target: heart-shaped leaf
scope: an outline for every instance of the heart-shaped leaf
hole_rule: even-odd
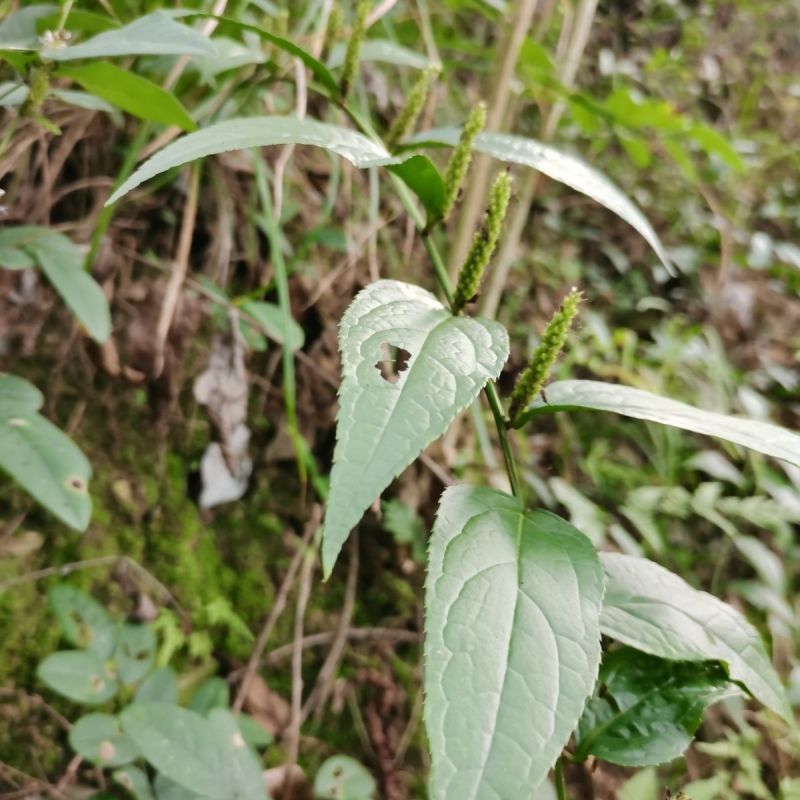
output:
[[[72,748],[80,755],[96,766],[107,767],[121,766],[134,760],[140,755],[132,741],[123,733],[119,720],[110,714],[93,713],[81,717],[69,731],[69,741]]]
[[[152,627],[146,624],[124,624],[119,631],[114,657],[117,667],[120,680],[124,685],[128,686],[138,682],[151,670],[155,659],[156,637]]]
[[[672,399],[628,386],[588,380],[564,380],[546,386],[545,397],[538,398],[522,416],[521,423],[528,421],[535,415],[548,412],[576,409],[588,409],[613,412],[629,417],[663,424],[706,435],[717,437],[800,466],[800,435],[775,425],[755,420],[706,411]]]
[[[55,691],[72,700],[87,704],[101,704],[112,698],[116,693],[118,685],[114,674],[96,654],[88,651],[61,651],[50,655],[40,663],[37,672],[38,677]]]
[[[116,629],[115,625],[101,604],[84,592],[65,583],[51,587],[48,593],[48,600],[59,623],[65,638],[71,644],[82,649],[89,650],[103,660],[110,658],[114,649]]]
[[[759,701],[789,721],[793,718],[785,692],[768,656],[758,631],[735,609],[712,595],[695,589],[678,576],[661,566],[646,559],[614,553],[602,553],[601,560],[608,581],[601,620],[603,634],[639,650],[661,658],[684,661],[720,660],[726,666],[730,679],[741,683]]]
[[[325,761],[320,767],[314,781],[314,800],[373,800],[377,786],[374,778],[362,764],[349,756],[333,756]]]
[[[428,444],[444,433],[456,415],[473,401],[487,381],[498,376],[508,354],[508,335],[500,323],[480,318],[455,317],[426,290],[399,281],[378,281],[359,293],[342,318],[339,335],[342,358],[342,381],[339,394],[340,406],[337,422],[337,439],[323,534],[322,555],[324,575],[329,575],[345,539],[373,501]],[[392,347],[408,358],[407,364],[385,378],[380,371]]]
[[[425,719],[432,752],[431,800],[527,800],[544,779],[577,724],[596,679],[601,656],[599,620],[604,580],[596,551],[588,539],[565,521],[545,511],[528,512],[512,497],[488,488],[452,487],[444,492],[431,538],[426,589],[425,658]]]
[[[740,689],[730,682],[723,668],[715,662],[677,662],[656,658],[629,648],[624,648],[605,655],[596,692],[583,714],[577,733],[576,759],[581,761],[591,754],[610,762],[625,766],[644,766],[660,764],[680,756],[690,744],[706,708],[724,698],[740,694]]]
[[[130,737],[150,764],[166,777],[192,792],[218,800],[247,800],[264,796],[265,790],[257,758],[248,748],[231,713],[222,709],[213,709],[207,718],[181,707],[156,703],[137,703],[127,707],[120,716],[125,733]]]

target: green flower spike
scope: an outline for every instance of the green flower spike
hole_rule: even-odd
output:
[[[323,50],[321,59],[325,60],[332,49],[341,32],[343,24],[343,16],[340,2],[334,2],[331,7],[330,13],[328,19]]]
[[[491,189],[488,208],[481,228],[475,232],[470,249],[460,272],[452,306],[453,313],[459,313],[466,304],[472,300],[478,292],[484,271],[493,254],[499,239],[511,194],[511,178],[507,172],[502,172],[495,181]]]
[[[455,205],[458,195],[471,162],[475,137],[481,132],[485,125],[486,119],[486,105],[480,102],[471,113],[462,131],[459,143],[454,149],[446,168],[444,177],[445,189],[445,198],[441,220],[446,220]]]
[[[542,390],[554,363],[563,349],[568,334],[582,299],[581,292],[573,288],[563,301],[560,307],[548,324],[542,336],[541,342],[532,355],[528,365],[522,372],[512,393],[509,414],[510,426],[515,428],[520,414]]]
[[[437,65],[428,65],[422,72],[410,91],[405,105],[400,113],[394,120],[386,137],[387,148],[392,151],[401,140],[413,129],[424,106],[434,80],[441,68]]]
[[[367,18],[371,9],[371,3],[367,0],[361,0],[357,8],[355,22],[347,46],[340,86],[341,96],[346,98],[355,80],[359,66],[361,49],[367,28]]]

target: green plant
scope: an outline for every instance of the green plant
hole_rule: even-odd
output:
[[[434,798],[526,798],[543,781],[555,763],[558,793],[565,796],[559,757],[574,733],[576,746],[566,756],[580,761],[592,753],[627,766],[657,763],[680,754],[694,734],[706,705],[731,694],[747,692],[788,721],[792,713],[758,632],[740,613],[645,558],[597,552],[585,534],[552,514],[527,508],[512,445],[512,431],[553,412],[576,409],[607,411],[717,437],[799,464],[800,438],[773,425],[708,412],[637,389],[591,381],[560,381],[543,388],[576,312],[576,294],[557,315],[513,394],[507,416],[494,385],[509,355],[509,337],[500,322],[462,314],[480,282],[506,202],[493,202],[485,239],[479,234],[454,298],[437,247],[437,227],[455,205],[473,150],[538,170],[602,203],[640,231],[669,270],[671,261],[644,215],[608,180],[579,159],[544,144],[508,134],[480,133],[484,114],[476,109],[464,130],[425,132],[388,149],[347,97],[354,79],[368,12],[362,2],[339,83],[327,67],[286,40],[268,40],[305,64],[317,80],[314,89],[344,111],[361,131],[317,120],[278,116],[223,119],[168,145],[123,182],[108,202],[113,203],[145,181],[194,160],[229,150],[290,143],[322,146],[364,168],[386,167],[424,242],[445,303],[420,287],[397,281],[378,281],[359,293],[341,321],[342,381],[336,450],[321,544],[324,575],[329,576],[346,538],[378,494],[484,390],[505,460],[511,494],[482,487],[452,487],[443,494],[430,545],[426,597],[426,720],[433,758],[431,794]],[[422,149],[432,145],[456,147],[443,176]],[[376,368],[388,349],[405,355],[406,364],[387,377]],[[265,226],[276,261],[280,260],[275,214],[264,202]],[[66,48],[76,57],[109,53],[91,41]],[[628,647],[611,646],[601,673],[601,634]],[[285,376],[291,377],[291,357],[285,357]]]
[[[76,649],[54,652],[40,663],[37,677],[54,691],[77,704],[104,709],[79,716],[68,733],[69,744],[76,754],[100,769],[112,770],[111,777],[138,800],[173,797],[254,800],[265,794],[258,752],[272,744],[272,735],[250,715],[230,712],[231,694],[229,685],[218,676],[199,681],[191,672],[181,679],[169,665],[159,663],[156,626],[145,623],[128,623],[113,619],[92,597],[67,584],[58,584],[49,591],[48,598],[64,639]],[[375,782],[365,768],[352,758],[334,755],[321,765],[314,782],[314,797],[323,800],[374,800]]]

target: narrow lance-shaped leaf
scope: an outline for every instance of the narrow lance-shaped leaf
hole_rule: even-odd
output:
[[[616,214],[637,230],[650,245],[668,271],[674,274],[674,268],[655,230],[639,208],[610,179],[580,158],[554,147],[525,137],[509,134],[484,132],[478,135],[474,144],[475,150],[503,161],[530,167],[559,182],[593,199]],[[411,145],[439,144],[454,145],[459,141],[460,131],[448,128],[422,132],[408,140]]]
[[[571,525],[546,511],[527,512],[515,498],[487,488],[453,487],[444,492],[431,538],[426,593],[425,654],[425,720],[432,753],[431,800],[528,800],[544,779],[576,726],[597,676],[601,653],[599,621],[604,581],[598,556],[590,541]]]
[[[0,247],[9,251],[16,250],[24,254],[42,269],[50,282],[95,341],[103,342],[110,335],[111,321],[108,304],[100,286],[83,267],[83,255],[81,249],[69,238],[55,231],[39,226],[22,226],[4,230],[0,236]],[[23,266],[32,266],[29,259]]]
[[[175,125],[187,131],[194,131],[197,126],[175,95],[147,79],[127,70],[122,69],[109,62],[93,62],[85,65],[62,66],[58,71],[58,75],[69,78],[79,84],[90,93],[141,119],[149,120],[168,125]]]
[[[390,40],[382,39],[368,39],[363,42],[360,56],[362,62],[378,62],[423,69],[432,62],[424,55],[411,50]],[[344,62],[345,52],[345,47],[344,43],[339,43],[332,49],[328,62],[328,66],[333,68],[341,66]]]
[[[793,719],[785,692],[768,656],[758,631],[734,608],[711,595],[693,588],[677,575],[649,560],[615,553],[602,553],[601,558],[607,581],[607,589],[601,619],[601,627],[604,634],[639,650],[661,658],[686,661],[718,660],[725,664],[731,679],[740,683],[759,701],[788,720]]]
[[[477,318],[454,317],[432,294],[418,287],[395,281],[383,280],[370,285],[357,296],[342,318],[339,335],[343,376],[339,394],[340,406],[337,422],[337,439],[323,534],[322,553],[324,575],[329,576],[342,545],[371,503],[431,442],[444,433],[456,415],[473,401],[487,381],[498,376],[508,354],[508,335],[498,322]],[[379,368],[388,348],[394,347],[410,356],[406,368],[393,377],[395,381],[382,377]]]
[[[723,668],[715,662],[675,662],[653,657],[629,648],[622,648],[604,656],[597,689],[583,714],[576,736],[576,759],[583,760],[591,754],[609,762],[625,766],[644,766],[660,764],[679,757],[690,744],[706,709],[711,705],[727,697],[740,694],[741,690],[730,682]]]
[[[68,47],[55,47],[42,49],[40,53],[43,59],[58,61],[64,61],[89,58],[118,57],[136,55],[206,55],[215,53],[215,47],[205,36],[191,28],[175,21],[167,14],[162,11],[155,11],[123,27],[101,33],[83,43]]]
[[[187,135],[170,144],[145,162],[112,194],[106,205],[112,204],[143,182],[176,167],[204,157],[234,150],[293,143],[321,147],[342,156],[358,167],[376,166],[392,160],[389,153],[380,145],[353,130],[307,118],[268,116],[227,120]]]
[[[338,84],[329,69],[321,62],[307,51],[288,39],[278,36],[255,25],[251,25],[229,17],[200,12],[186,9],[183,17],[188,18],[214,19],[220,23],[219,31],[224,32],[229,29],[252,34],[271,44],[298,59],[309,69],[319,82],[323,86],[334,95],[338,94]]]
[[[630,417],[659,423],[723,439],[800,466],[800,435],[770,423],[706,411],[681,402],[632,387],[589,380],[568,380],[554,383],[546,387],[546,400],[542,397],[536,400],[522,416],[523,421],[529,420],[535,415],[548,412],[575,409],[588,409],[613,412]]]

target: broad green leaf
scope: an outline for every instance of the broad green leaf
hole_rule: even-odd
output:
[[[116,626],[102,606],[88,594],[68,584],[57,584],[48,590],[48,601],[59,623],[65,639],[72,645],[90,651],[103,660],[110,658],[114,648],[116,632]]]
[[[106,205],[112,204],[145,181],[169,170],[200,158],[235,150],[294,143],[317,146],[338,154],[359,167],[377,166],[391,160],[387,150],[361,134],[346,128],[317,121],[309,118],[299,119],[295,117],[268,116],[226,120],[180,138],[157,153],[143,164],[112,194]]]
[[[681,402],[632,387],[589,380],[565,380],[546,386],[545,396],[537,399],[524,414],[521,424],[531,419],[534,415],[547,412],[575,409],[588,409],[614,412],[625,416],[659,423],[706,435],[717,437],[800,466],[800,435],[769,423],[702,410]]]
[[[21,412],[0,418],[0,470],[4,470],[38,501],[69,526],[82,531],[87,527],[91,514],[91,500],[88,493],[88,482],[91,476],[91,466],[81,451],[66,435],[50,422],[36,413]]]
[[[162,11],[156,11],[122,27],[101,33],[83,43],[67,47],[43,48],[40,53],[42,58],[57,61],[64,61],[88,58],[116,57],[138,55],[206,55],[215,53],[213,45],[206,37],[188,26],[176,22],[167,14]]]
[[[669,258],[654,229],[642,212],[611,180],[579,157],[543,143],[517,135],[485,132],[477,135],[474,148],[499,160],[530,167],[559,182],[591,198],[616,214],[639,232],[652,248],[668,271],[674,275],[674,269]],[[422,132],[411,138],[410,143],[436,143],[454,145],[460,140],[460,130],[448,128]]]
[[[411,50],[390,40],[384,39],[368,39],[363,42],[359,58],[363,62],[381,62],[401,66],[407,66],[419,69],[424,69],[432,62],[424,55]],[[333,46],[328,62],[328,67],[335,68],[342,66],[344,62],[346,46],[343,42]]]
[[[436,167],[428,157],[423,155],[415,155],[401,163],[388,165],[387,169],[399,177],[417,195],[425,209],[428,222],[442,218],[445,200],[445,189],[444,182]]]
[[[96,341],[103,342],[110,336],[111,324],[108,304],[101,288],[83,268],[83,255],[81,249],[68,237],[47,228],[35,226],[21,226],[4,230],[0,239],[0,247],[7,249],[14,247],[21,250],[37,263],[53,286],[89,333]]]
[[[154,787],[157,800],[197,800],[199,797],[202,800],[207,800],[206,795],[200,795],[187,789],[180,784],[170,779],[160,772],[156,774],[154,781]]]
[[[260,301],[247,301],[240,307],[243,311],[257,322],[259,327],[272,339],[293,351],[302,348],[305,340],[304,331],[295,320],[290,318],[288,329],[285,329],[283,312],[277,304]]]
[[[16,412],[34,412],[41,408],[44,401],[43,395],[35,386],[24,379],[10,374],[0,373],[0,418],[4,418]]]
[[[52,654],[39,664],[37,675],[44,683],[60,694],[79,703],[92,704],[101,704],[111,699],[116,693],[118,685],[115,677],[100,657],[89,651],[61,651]]]
[[[734,608],[711,595],[693,588],[677,575],[649,560],[615,553],[602,553],[601,558],[607,579],[607,588],[601,620],[601,627],[604,634],[639,650],[661,658],[682,661],[720,660],[726,667],[731,680],[741,683],[757,700],[786,719],[791,721],[792,715],[785,692],[768,656],[758,631]]]
[[[138,758],[139,754],[133,743],[122,731],[119,720],[111,714],[93,713],[81,717],[69,731],[69,743],[77,753],[94,765],[102,767],[112,767],[124,765]]]
[[[179,100],[170,92],[163,89],[155,83],[128,70],[122,69],[111,63],[99,61],[83,65],[62,66],[56,74],[70,79],[81,85],[86,91],[139,118],[179,127],[186,131],[196,130],[197,126]]]
[[[230,703],[230,687],[224,679],[215,676],[210,678],[198,687],[192,695],[189,704],[190,709],[206,717],[213,708],[227,708]]]
[[[443,494],[430,542],[426,598],[425,647],[425,720],[432,753],[431,800],[527,800],[546,777],[577,723],[596,680],[601,655],[599,619],[603,594],[603,573],[595,549],[587,538],[565,521],[545,511],[527,512],[516,499],[490,488],[450,487]]]
[[[174,671],[168,667],[160,667],[152,672],[142,683],[135,696],[135,702],[139,703],[150,702],[156,702],[175,705],[178,703],[179,690],[177,677]]]
[[[124,624],[118,633],[116,649],[114,653],[114,659],[116,663],[120,681],[127,686],[137,683],[149,673],[155,661],[156,637],[152,627],[146,624]]]
[[[375,780],[366,768],[359,761],[347,756],[334,756],[329,758],[320,766],[314,781],[314,800],[370,800],[374,798],[377,787]]]
[[[341,320],[339,338],[342,361],[342,381],[339,393],[340,408],[337,420],[337,439],[322,541],[323,573],[329,576],[342,545],[371,503],[430,443],[443,434],[460,411],[471,404],[487,381],[498,376],[508,355],[508,335],[500,323],[480,318],[455,317],[431,294],[420,287],[384,279],[372,284],[358,294]],[[383,377],[378,368],[386,358],[385,351],[392,347],[405,351],[410,356],[406,368],[395,376],[395,383]]]
[[[115,771],[112,775],[113,780],[126,789],[137,800],[155,800],[147,775],[143,770],[135,766],[128,766]]]
[[[148,762],[166,777],[192,792],[217,800],[251,800],[256,797],[263,797],[265,790],[258,761],[246,745],[233,716],[227,710],[213,709],[207,719],[196,713],[179,707],[155,703],[137,703],[126,708],[121,715],[123,729],[134,742]]]
[[[629,648],[622,648],[605,656],[595,694],[584,711],[576,736],[576,759],[583,762],[590,754],[622,766],[644,766],[657,765],[679,757],[690,744],[707,708],[720,700],[740,693],[739,689],[729,681],[723,668],[714,662],[677,662],[656,658]]]

